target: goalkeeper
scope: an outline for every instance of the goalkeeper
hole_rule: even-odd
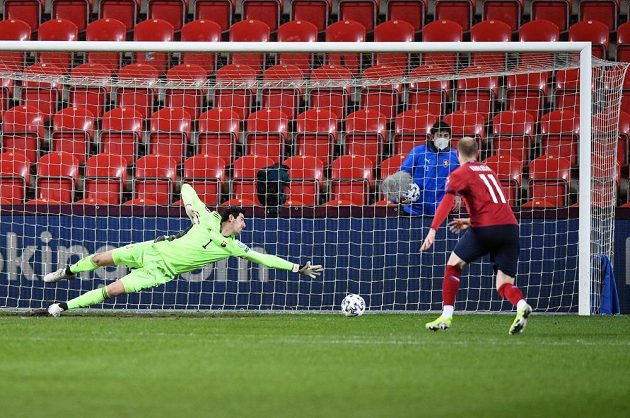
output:
[[[88,256],[69,266],[45,275],[44,279],[45,283],[52,283],[65,279],[74,279],[78,273],[92,271],[102,266],[123,265],[134,269],[129,274],[102,288],[92,290],[78,297],[65,302],[52,304],[41,313],[56,317],[66,310],[85,307],[101,303],[106,299],[155,287],[173,280],[177,275],[201,268],[206,265],[233,256],[240,257],[259,264],[274,268],[296,272],[312,279],[320,275],[323,270],[322,265],[312,265],[310,261],[302,265],[295,264],[273,255],[263,254],[250,249],[236,238],[245,226],[244,215],[241,208],[229,207],[221,215],[214,211],[210,213],[189,184],[183,184],[181,191],[181,196],[184,203],[186,212],[193,223],[190,227],[174,236],[160,237],[152,241],[130,244],[120,248]]]

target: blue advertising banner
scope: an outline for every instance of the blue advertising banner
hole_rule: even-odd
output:
[[[320,279],[312,281],[290,272],[273,270],[238,259],[225,260],[182,276],[164,286],[109,301],[104,307],[128,307],[148,309],[300,309],[323,310],[336,309],[346,293],[361,293],[371,310],[436,310],[441,308],[441,285],[444,264],[458,237],[441,228],[434,249],[421,254],[419,248],[431,219],[400,217],[289,218],[255,217],[247,220],[248,226],[239,239],[255,250],[270,253],[300,264],[308,260],[324,265],[325,271]],[[188,218],[174,217],[71,216],[73,215],[7,215],[0,218],[0,307],[38,308],[52,301],[66,300],[123,276],[128,271],[123,267],[102,268],[75,280],[45,286],[41,275],[73,262],[86,255],[180,231],[189,225]],[[577,312],[577,220],[521,219],[521,250],[517,283],[537,311]],[[470,266],[464,273],[456,309],[481,310],[510,310],[510,304],[501,301],[495,290],[492,265],[487,258]],[[622,292],[622,307],[628,312],[626,272],[630,265],[623,255],[628,253],[625,239],[619,239],[615,260],[615,268]],[[630,221],[619,221],[618,237],[628,236]]]

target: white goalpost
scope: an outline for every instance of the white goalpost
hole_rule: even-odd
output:
[[[480,143],[481,158],[496,171],[521,225],[521,248],[517,282],[536,311],[598,314],[602,279],[598,264],[602,257],[613,258],[614,217],[620,185],[619,168],[627,154],[627,138],[620,139],[621,96],[627,64],[593,59],[589,42],[432,43],[172,42],[0,42],[0,98],[2,121],[0,164],[0,233],[0,280],[0,309],[39,308],[54,300],[63,301],[126,275],[126,268],[102,268],[71,281],[45,285],[41,276],[89,254],[178,232],[190,225],[181,206],[179,190],[184,181],[192,185],[211,210],[231,205],[245,206],[249,225],[240,239],[252,248],[298,262],[310,260],[325,266],[322,280],[310,282],[240,260],[227,260],[188,274],[164,286],[105,302],[100,308],[204,310],[219,309],[335,311],[347,292],[363,295],[370,311],[423,311],[440,309],[443,267],[458,238],[441,227],[434,250],[420,255],[419,248],[433,215],[409,216],[403,207],[386,200],[378,188],[384,178],[397,171],[412,148],[430,143],[430,129],[438,120],[450,124],[453,141],[472,135]],[[511,309],[493,291],[492,265],[487,258],[463,271],[457,310],[492,312]],[[261,168],[280,163],[287,165],[290,182],[280,206],[260,201],[256,177]],[[431,192],[426,190],[417,205],[430,207]],[[436,165],[448,168],[447,154],[438,154]]]

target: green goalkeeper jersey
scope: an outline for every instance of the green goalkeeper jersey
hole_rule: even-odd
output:
[[[209,212],[192,187],[185,183],[181,190],[181,196],[184,204],[191,204],[199,214],[199,223],[194,225],[176,235],[157,242],[153,245],[161,255],[167,268],[175,275],[201,268],[208,264],[233,256],[240,257],[259,264],[278,269],[297,271],[300,266],[273,255],[265,254],[252,250],[233,236],[225,237],[221,234],[221,215],[215,211]]]

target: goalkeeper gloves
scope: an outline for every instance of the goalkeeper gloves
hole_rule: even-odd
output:
[[[186,204],[185,207],[186,213],[189,218],[193,224],[199,224],[200,220],[200,216],[198,211],[193,208],[192,204]]]
[[[304,264],[300,266],[298,266],[297,271],[299,274],[307,276],[312,279],[315,279],[317,275],[318,277],[323,271],[323,267],[320,265],[312,265],[310,261],[309,261]]]

